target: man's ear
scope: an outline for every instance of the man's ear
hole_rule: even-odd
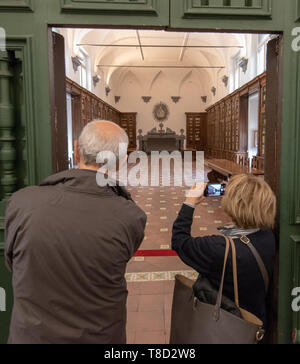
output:
[[[77,166],[80,162],[80,157],[78,144],[78,140],[75,140],[74,143],[74,159],[76,165],[77,163]]]

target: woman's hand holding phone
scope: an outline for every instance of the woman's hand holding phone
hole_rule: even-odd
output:
[[[198,183],[190,189],[187,193],[186,203],[197,206],[198,205],[204,200],[204,192],[207,186],[207,184],[205,183]]]

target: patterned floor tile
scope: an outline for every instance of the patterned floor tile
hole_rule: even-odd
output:
[[[166,281],[174,281],[176,275],[182,275],[190,279],[197,279],[198,275],[199,274],[195,271],[192,270],[188,271],[173,271],[157,272],[153,272],[131,273],[127,273],[125,276],[127,283],[141,282],[145,282]]]
[[[132,259],[136,262],[144,262],[145,260],[145,258],[143,257],[136,257]]]

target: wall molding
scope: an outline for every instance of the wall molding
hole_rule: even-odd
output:
[[[209,16],[248,17],[259,17],[272,18],[272,0],[253,1],[253,5],[248,7],[244,5],[245,1],[236,1],[231,5],[223,5],[221,0],[208,0],[209,5],[202,5],[200,1],[188,0],[184,0],[184,18],[197,18],[205,16]]]
[[[35,131],[37,126],[37,119],[35,113],[34,76],[33,77],[34,71],[33,42],[33,38],[29,35],[24,37],[8,37],[6,45],[7,49],[15,52],[18,58],[22,60],[23,81],[24,107],[24,121],[26,133],[26,147],[27,175],[28,185],[34,185],[38,183],[36,172],[37,168],[36,163],[37,158],[35,145],[36,141],[36,135]]]
[[[299,235],[295,236],[294,235],[292,236],[291,237],[292,241],[295,243],[300,243],[300,235],[298,236]]]
[[[62,12],[76,13],[80,12],[81,13],[85,12],[92,13],[98,12],[99,13],[122,13],[126,12],[128,14],[142,14],[153,15],[158,16],[160,12],[160,0],[119,0],[115,2],[108,0],[61,0],[61,8]]]
[[[295,21],[298,22],[300,21],[300,0],[296,0],[296,17]]]
[[[4,234],[5,222],[5,218],[2,216],[0,216],[0,230],[1,234],[0,249],[0,257],[3,257],[4,255],[5,248],[4,247]]]
[[[22,183],[32,185],[37,184],[36,145],[36,133],[35,133],[37,122],[35,111],[33,69],[34,71],[33,40],[31,36],[26,37],[8,37],[6,41],[6,49],[15,53],[15,58],[22,62],[22,92],[23,98],[21,106],[22,110],[22,124],[24,127],[24,135],[21,141],[24,145],[23,153],[25,174],[22,178]],[[7,201],[8,200],[4,199],[0,202],[0,256],[4,254],[4,218]]]
[[[293,243],[293,247],[292,252],[293,250],[293,278],[292,287],[295,288],[300,286],[300,237],[299,235],[297,236],[291,236],[291,239]],[[300,343],[300,336],[299,338],[300,330],[300,312],[293,312],[293,319],[292,317],[294,334],[295,334],[294,343]]]
[[[300,180],[300,147],[299,143],[294,143],[296,144],[295,157],[295,165],[294,188],[294,193],[295,199],[294,197],[295,205],[294,209],[295,211],[295,223],[300,226],[300,195],[299,186],[298,184]],[[299,103],[300,87],[300,73],[299,69],[300,61],[300,55],[298,51],[297,74],[297,90],[296,94],[297,94],[296,118],[294,122],[295,124],[295,134],[296,138],[300,138],[300,122],[299,124],[300,116],[300,107]],[[300,140],[300,139],[296,139],[296,140]]]
[[[291,219],[291,223],[296,225],[300,225],[300,193],[299,186],[297,181],[300,181],[300,145],[295,142],[295,150],[291,151],[293,156],[291,159],[291,162],[293,159],[293,169],[292,176],[294,183],[294,187],[291,192],[290,196],[290,200],[291,212],[290,211]],[[299,122],[300,118],[300,106],[298,101],[300,93],[300,75],[299,66],[298,66],[295,72],[296,87],[295,104],[296,114],[292,117],[294,118],[293,125],[293,135],[295,136],[295,140],[299,140],[296,138],[300,138],[300,126]],[[300,52],[298,52],[297,59],[297,65],[300,64]]]
[[[8,11],[33,12],[34,10],[34,3],[33,5],[34,0],[0,0],[0,12],[3,11]]]

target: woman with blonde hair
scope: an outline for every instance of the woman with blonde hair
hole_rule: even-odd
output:
[[[266,297],[267,293],[265,279],[255,257],[247,245],[249,241],[257,252],[270,278],[273,272],[275,257],[275,237],[272,231],[275,223],[276,209],[276,198],[270,187],[263,179],[248,175],[239,175],[230,179],[225,195],[222,201],[222,207],[232,220],[234,224],[220,229],[220,235],[201,237],[191,237],[191,229],[195,207],[203,201],[204,197],[205,185],[203,184],[193,188],[192,192],[186,200],[173,226],[172,246],[184,263],[193,268],[203,277],[207,279],[215,290],[219,289],[223,266],[226,242],[224,235],[233,238],[237,253],[237,261],[240,307],[253,314],[261,320],[266,328]],[[226,272],[223,295],[234,301],[234,296],[231,254],[228,267]]]

